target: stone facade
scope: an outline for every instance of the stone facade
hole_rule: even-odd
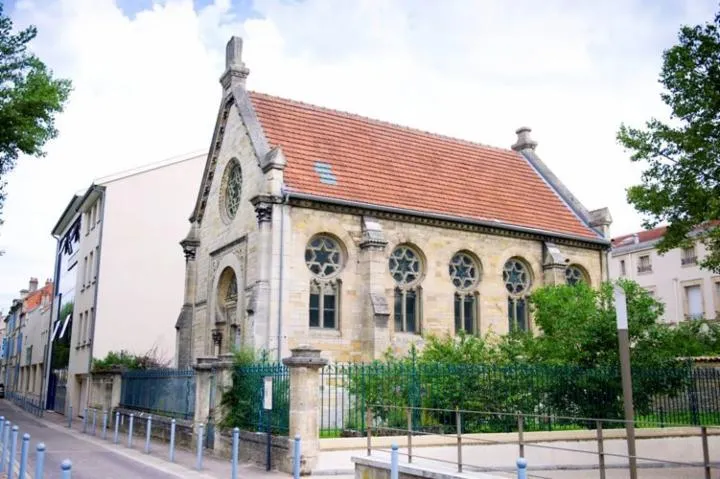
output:
[[[502,272],[508,259],[519,259],[530,274],[530,291],[540,286],[564,282],[566,267],[576,264],[585,280],[596,286],[607,277],[607,239],[602,239],[611,220],[606,210],[586,211],[537,158],[528,128],[519,130],[518,150],[588,228],[596,228],[598,239],[586,239],[525,228],[512,228],[423,214],[385,210],[361,204],[310,199],[284,189],[285,159],[281,145],[270,148],[244,85],[248,72],[241,60],[241,41],[235,37],[228,45],[227,69],[222,78],[223,98],[188,236],[181,242],[187,262],[185,300],[177,326],[179,366],[190,366],[202,357],[222,355],[241,345],[267,351],[274,360],[289,356],[290,349],[303,344],[322,350],[324,357],[338,361],[367,361],[380,356],[390,348],[397,353],[407,350],[411,343],[422,344],[424,334],[455,334],[455,289],[449,273],[449,264],[455,253],[464,252],[477,263],[481,277],[470,293],[477,299],[476,333],[508,332],[508,294]],[[305,261],[308,242],[321,233],[333,239],[341,250],[341,268],[333,279],[337,292],[336,328],[310,328],[310,298],[314,277]],[[395,284],[389,269],[389,256],[398,245],[408,245],[416,251],[420,259],[418,314],[419,334],[394,331]],[[243,172],[238,209],[229,215],[227,186],[234,164]]]

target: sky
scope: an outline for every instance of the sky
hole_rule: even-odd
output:
[[[0,240],[0,310],[6,310],[32,275],[42,282],[52,276],[56,243],[50,232],[74,193],[89,187],[93,180],[122,170],[209,148],[220,96],[225,44],[233,34],[244,39],[243,58],[250,71],[247,88],[495,146],[508,147],[516,140],[515,129],[527,125],[538,144],[536,152],[589,210],[608,206],[614,219],[610,233],[615,236],[641,229],[641,219],[626,202],[625,188],[639,182],[642,165],[632,164],[615,139],[621,122],[639,127],[652,116],[664,118],[668,111],[660,99],[659,75],[663,50],[675,44],[680,25],[709,22],[718,7],[718,0],[544,0],[210,0],[5,0],[4,8],[18,28],[36,24],[39,34],[30,47],[59,77],[70,78],[75,86],[65,111],[56,120],[61,135],[47,145],[45,158],[23,158],[9,176]]]

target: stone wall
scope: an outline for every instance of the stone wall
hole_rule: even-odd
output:
[[[418,478],[430,479],[499,479],[506,476],[493,475],[475,472],[467,473],[462,473],[452,472],[448,470],[431,468],[425,466],[421,467],[416,465],[404,463],[398,464],[398,479],[420,479]],[[352,460],[355,464],[355,479],[391,479],[390,464],[388,460],[370,457],[353,457]]]
[[[244,431],[240,431],[238,453],[238,459],[240,463],[252,463],[265,468],[266,463],[267,449],[267,434]],[[275,470],[289,471],[291,467],[292,441],[288,437],[278,436],[271,436],[271,468]],[[231,458],[232,452],[232,440],[231,431],[224,430],[216,432],[215,439],[214,455],[224,458]]]
[[[480,304],[479,323],[481,334],[493,331],[502,335],[508,331],[507,295],[502,276],[503,265],[510,257],[520,257],[528,264],[532,277],[532,290],[548,283],[543,270],[543,241],[515,236],[506,236],[392,220],[378,219],[387,244],[382,254],[383,268],[374,268],[372,278],[362,268],[364,251],[360,248],[363,235],[362,216],[294,207],[290,211],[291,232],[286,235],[285,276],[287,280],[287,300],[283,335],[287,343],[283,349],[287,350],[301,343],[308,343],[322,350],[326,356],[338,361],[371,360],[362,348],[363,341],[368,341],[366,328],[375,326],[367,311],[368,293],[366,288],[369,282],[379,283],[381,291],[390,306],[389,343],[395,352],[405,352],[412,342],[423,344],[420,335],[393,332],[392,305],[394,283],[388,271],[387,260],[396,245],[409,244],[420,252],[425,272],[422,282],[422,332],[442,335],[454,332],[453,286],[448,273],[448,264],[453,255],[460,251],[467,251],[479,261],[482,270],[481,279],[477,289]],[[309,286],[312,276],[305,263],[304,251],[309,239],[318,233],[326,233],[338,238],[346,253],[345,266],[339,276],[342,282],[340,327],[336,330],[310,329],[308,325]],[[591,285],[596,286],[602,281],[602,250],[558,244],[561,253],[573,264],[581,266],[586,272]]]

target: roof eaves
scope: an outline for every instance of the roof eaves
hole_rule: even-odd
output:
[[[573,214],[591,231],[595,233],[598,237],[602,238],[603,236],[599,231],[590,225],[591,220],[589,211],[582,204],[547,166],[533,150],[526,149],[519,152],[523,158],[525,158],[538,175],[554,192]]]
[[[71,221],[74,217],[78,207],[82,200],[82,198],[79,194],[75,194],[68,204],[55,225],[51,231],[51,236],[57,237],[61,235],[67,228],[67,224],[71,223]]]
[[[379,205],[357,201],[340,199],[304,193],[287,191],[287,197],[296,199],[367,209],[384,212],[427,218],[501,229],[518,232],[583,242],[610,247],[610,241],[603,238],[592,238],[514,225],[501,222],[466,218],[452,215],[414,210],[397,207]]]
[[[615,247],[611,249],[611,255],[614,257],[633,252],[648,250],[654,249],[661,238],[657,238],[659,239],[655,239],[639,243],[635,243],[628,245],[624,245],[619,247]]]

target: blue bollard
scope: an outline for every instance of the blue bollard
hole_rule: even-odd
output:
[[[102,429],[103,433],[102,434],[102,438],[103,440],[107,440],[107,430],[108,414],[107,410],[103,410],[103,418]]]
[[[115,424],[114,433],[114,443],[118,445],[119,439],[119,428],[120,416],[120,412],[116,412]]]
[[[202,470],[203,452],[204,425],[201,422],[198,426],[197,448],[196,467],[198,471]]]
[[[36,448],[36,467],[34,479],[43,479],[44,471],[44,465],[45,451],[46,447],[44,443],[39,443]]]
[[[391,449],[391,472],[390,479],[399,479],[398,462],[398,445],[393,442]]]
[[[146,434],[145,449],[145,453],[148,454],[150,453],[150,441],[151,435],[152,421],[152,417],[150,414],[147,419],[146,426]]]
[[[21,457],[18,477],[21,479],[25,479],[26,475],[25,474],[27,467],[28,452],[30,439],[30,435],[28,433],[24,433],[22,440],[21,453]]]
[[[129,418],[128,439],[128,448],[131,448],[132,446],[133,423],[134,421],[134,414],[130,414]]]
[[[174,462],[174,456],[175,450],[174,452],[175,444],[175,436],[176,420],[173,418],[171,422],[170,440],[169,451],[169,458],[170,462]]]
[[[82,431],[84,434],[87,433],[87,422],[88,416],[87,412],[88,412],[87,408],[84,409],[83,422],[83,429]]]
[[[5,421],[3,432],[4,432],[3,440],[2,455],[0,459],[0,472],[5,472],[5,466],[7,455],[9,452],[9,444],[11,428],[11,422],[8,420]]]
[[[231,479],[237,479],[238,475],[238,460],[239,438],[239,427],[234,427],[232,435],[232,446]]]
[[[12,425],[12,436],[10,444],[10,456],[7,465],[7,473],[8,479],[12,479],[14,467],[13,467],[15,459],[17,447],[18,429],[19,429],[17,425]]]
[[[300,475],[301,440],[300,435],[296,435],[294,440],[295,448],[294,446],[293,467],[293,475],[294,479],[299,479]]]
[[[73,411],[72,406],[69,406],[68,411],[68,428],[71,428],[72,426],[72,419]]]
[[[520,479],[527,479],[527,462],[525,458],[521,457],[519,458],[518,458],[516,463],[517,465],[517,478]]]
[[[4,416],[0,416],[0,441],[2,438],[4,425],[5,423],[5,418]]]
[[[61,478],[64,479],[71,479],[71,472],[72,464],[70,460],[66,459],[62,462],[61,467]]]
[[[93,413],[92,430],[92,435],[95,436],[96,436],[96,432],[97,416],[97,409],[93,409]]]

